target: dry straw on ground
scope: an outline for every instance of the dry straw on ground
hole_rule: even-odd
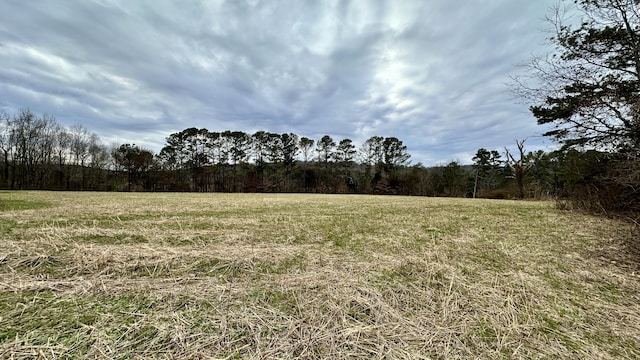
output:
[[[607,359],[640,357],[640,282],[638,262],[629,258],[623,240],[631,228],[622,222],[555,210],[553,203],[367,196],[223,194],[151,194],[3,192],[0,198],[0,358],[23,358],[338,358],[441,359],[470,358],[544,358]]]

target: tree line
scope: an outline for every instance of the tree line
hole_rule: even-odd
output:
[[[409,165],[410,155],[402,141],[395,137],[372,136],[359,147],[349,138],[337,141],[327,134],[316,140],[290,133],[274,133],[260,130],[251,135],[241,131],[216,132],[205,129],[189,128],[166,137],[166,144],[156,157],[160,178],[157,184],[163,190],[246,192],[372,192],[383,178],[391,176]]]
[[[533,56],[522,75],[514,77],[515,92],[531,104],[530,111],[540,124],[549,128],[545,135],[553,138],[563,145],[563,149],[592,150],[588,153],[585,167],[593,167],[591,176],[584,179],[569,196],[575,207],[607,213],[623,213],[637,224],[640,220],[640,10],[638,0],[575,0],[565,2],[566,7],[558,6],[548,17],[550,36],[549,40],[550,50],[546,56]]]
[[[132,144],[124,144],[112,151],[115,173],[126,174],[126,186],[120,185],[118,190],[224,192],[287,192],[346,193],[489,198],[502,199],[531,198],[535,199],[566,198],[583,191],[593,179],[602,176],[612,158],[612,153],[593,150],[581,151],[569,147],[550,152],[525,150],[525,140],[515,142],[516,152],[506,148],[499,150],[478,149],[470,164],[466,165],[454,160],[442,166],[425,167],[421,163],[410,165],[410,155],[402,141],[394,137],[373,136],[358,147],[351,139],[334,140],[329,134],[315,140],[290,133],[279,134],[260,131],[250,135],[240,131],[211,132],[206,129],[189,128],[168,136],[166,144],[158,154]]]
[[[526,152],[523,141],[516,142],[518,152],[478,149],[470,166],[454,161],[442,166],[426,167],[419,163],[412,166],[406,145],[396,137],[373,136],[359,145],[348,138],[337,140],[326,134],[317,140],[291,133],[256,132],[252,134],[230,130],[218,132],[195,128],[188,128],[168,136],[163,148],[157,153],[134,144],[105,145],[97,135],[78,125],[68,128],[63,127],[51,116],[38,116],[27,109],[12,115],[3,111],[0,126],[1,169],[0,187],[8,189],[92,190],[107,191],[186,191],[209,192],[296,192],[386,194],[433,196],[507,198],[547,198],[565,195],[587,178],[593,177],[608,154],[573,150],[550,152]]]
[[[94,190],[104,189],[109,173],[104,171],[110,167],[111,156],[108,147],[104,145],[98,136],[79,125],[68,128],[61,126],[53,117],[46,115],[38,116],[29,110],[22,110],[16,114],[11,115],[4,111],[0,111],[0,143],[2,176],[0,183],[3,188],[16,189]]]

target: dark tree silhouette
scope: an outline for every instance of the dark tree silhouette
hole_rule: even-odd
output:
[[[346,164],[350,164],[354,159],[357,152],[352,140],[347,138],[340,141],[337,146],[335,153],[335,158],[338,163]]]
[[[139,176],[151,166],[153,159],[153,154],[148,150],[139,147],[134,144],[123,144],[111,153],[117,167],[122,170],[127,172],[128,178],[128,191],[132,191],[132,185],[137,182]]]
[[[318,160],[327,168],[328,164],[334,156],[334,151],[336,144],[332,137],[328,135],[324,135],[317,143],[317,146],[316,150],[318,154]]]

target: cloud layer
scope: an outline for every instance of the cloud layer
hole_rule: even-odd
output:
[[[87,0],[38,2],[34,1],[0,1],[0,102],[11,110],[27,107],[37,113],[53,114],[60,123],[71,125],[80,123],[109,142],[136,142],[158,151],[168,134],[192,126],[218,130],[292,132],[317,139],[328,133],[338,140],[349,137],[359,144],[372,135],[399,137],[408,147],[413,161],[431,165],[457,160],[468,163],[478,148],[500,149],[528,136],[531,150],[550,143],[535,136],[541,132],[525,107],[514,100],[506,85],[510,74],[533,53],[545,51],[542,19],[553,1],[489,0],[481,2],[425,1],[239,1],[127,1]]]

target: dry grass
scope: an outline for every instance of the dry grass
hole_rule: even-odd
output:
[[[375,358],[540,358],[611,359],[640,357],[640,282],[638,263],[627,257],[622,238],[631,230],[625,223],[556,210],[552,203],[398,197],[309,195],[58,193],[43,192],[3,192],[0,198],[0,289],[0,358],[25,358]]]

